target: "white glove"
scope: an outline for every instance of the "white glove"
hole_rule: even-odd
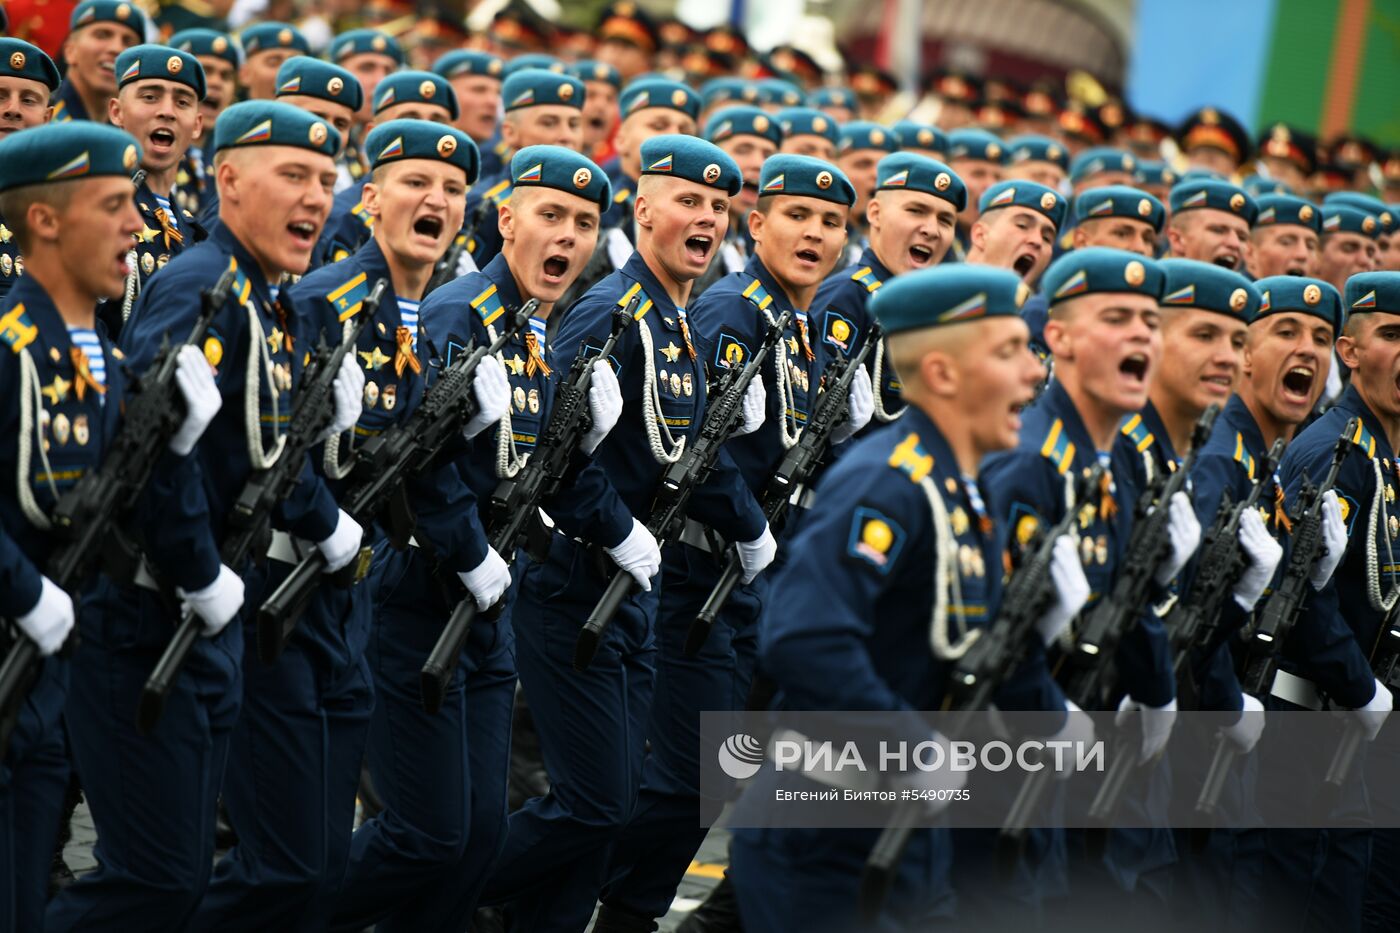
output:
[[[15,620],[26,636],[36,643],[42,656],[50,656],[61,648],[75,623],[75,614],[72,600],[68,594],[46,577],[41,577],[41,593],[34,607]]]
[[[476,601],[480,610],[485,611],[493,605],[505,594],[511,583],[510,566],[494,549],[488,548],[487,556],[475,569],[457,574],[460,580],[469,591]]]
[[[1257,511],[1252,509],[1242,513],[1238,536],[1239,543],[1249,561],[1232,591],[1236,603],[1245,611],[1252,610],[1272,578],[1283,553],[1282,547],[1268,532]]]
[[[338,372],[333,381],[332,390],[334,405],[334,411],[332,421],[323,435],[323,439],[333,437],[353,427],[358,421],[362,411],[364,390],[366,379],[364,370],[357,364],[354,351],[345,353]]]
[[[1049,570],[1056,592],[1056,601],[1035,625],[1045,645],[1049,645],[1056,641],[1087,602],[1091,591],[1074,540],[1066,533],[1055,540]]]
[[[327,564],[324,573],[335,573],[350,563],[358,553],[361,547],[363,536],[363,529],[350,515],[339,509],[337,523],[330,536],[316,545],[325,557]]]
[[[742,571],[742,582],[747,585],[765,568],[773,561],[777,550],[776,542],[769,528],[766,524],[763,532],[757,539],[747,542],[738,542],[736,546]]]
[[[1166,745],[1177,714],[1177,702],[1174,698],[1162,707],[1154,707],[1143,704],[1126,695],[1121,702],[1115,718],[1115,725],[1121,728],[1133,718],[1141,719],[1142,739],[1140,752],[1138,757],[1139,763],[1145,763],[1157,756]],[[1137,717],[1133,717],[1133,713],[1142,713]]]
[[[927,771],[911,765],[907,770],[896,773],[891,782],[896,789],[913,791],[917,800],[922,806],[927,816],[932,817],[946,809],[967,782],[968,774],[967,770],[954,770],[951,766],[951,750],[948,739],[935,731],[930,737],[931,741],[943,747],[942,766],[933,771]],[[919,753],[925,762],[933,763],[932,751]]]
[[[186,414],[178,429],[169,441],[168,448],[178,456],[187,456],[220,409],[222,402],[211,368],[200,349],[191,345],[184,345],[178,353],[175,377],[176,384],[185,403]]]
[[[464,427],[464,435],[470,439],[501,420],[509,409],[511,394],[509,379],[504,367],[495,356],[485,356],[474,371],[473,392],[479,410]]]
[[[1310,581],[1315,590],[1320,590],[1327,584],[1345,553],[1347,542],[1346,530],[1341,515],[1340,505],[1335,490],[1328,490],[1323,496],[1321,510],[1321,531],[1325,548],[1318,558],[1309,576]]]
[[[579,445],[585,454],[592,455],[598,446],[616,424],[621,415],[623,404],[619,384],[614,371],[608,361],[598,360],[593,363],[588,402],[592,424]]]
[[[1264,707],[1258,699],[1249,694],[1244,694],[1240,719],[1234,724],[1221,730],[1222,736],[1232,744],[1238,753],[1244,755],[1252,751],[1261,736],[1265,723]]]
[[[187,592],[177,587],[177,593],[191,611],[201,618],[205,634],[208,638],[219,634],[236,616],[244,601],[244,582],[232,569],[221,564],[218,574],[212,583],[200,590]]]
[[[847,440],[868,424],[873,415],[874,408],[872,383],[868,371],[862,366],[854,376],[849,390],[847,402],[848,418],[837,426],[832,433],[832,441],[837,444]]]
[[[1167,506],[1169,510],[1167,532],[1170,543],[1170,551],[1158,567],[1154,577],[1159,585],[1166,586],[1176,577],[1199,545],[1201,528],[1188,495],[1183,490],[1174,494]]]
[[[1065,699],[1067,718],[1060,729],[1046,741],[1064,741],[1074,743],[1081,747],[1091,746],[1095,738],[1095,727],[1092,718],[1081,710],[1072,700]],[[1055,771],[1056,780],[1067,780],[1074,772],[1073,766]],[[1054,768],[1054,758],[1045,763],[1047,768]],[[1065,755],[1065,761],[1074,761],[1072,757]]]
[[[634,518],[632,528],[623,541],[614,547],[604,549],[621,569],[630,574],[644,591],[651,591],[651,578],[660,570],[662,559],[657,541],[645,526]]]
[[[761,378],[754,378],[749,384],[741,401],[741,422],[732,435],[736,437],[746,435],[758,430],[763,424],[765,419],[766,399],[766,391]]]
[[[1365,734],[1367,741],[1374,741],[1393,707],[1393,698],[1391,692],[1380,680],[1376,679],[1374,696],[1366,705],[1352,711]]]

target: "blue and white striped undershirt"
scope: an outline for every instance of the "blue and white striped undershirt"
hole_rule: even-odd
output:
[[[546,344],[546,321],[532,316],[529,320],[529,325],[531,330],[536,336],[541,355],[545,354]]]
[[[68,332],[73,345],[84,352],[89,362],[89,370],[94,380],[101,385],[106,386],[105,369],[105,359],[101,343],[94,329],[74,327],[69,327]]]
[[[398,301],[401,324],[409,330],[412,340],[416,344],[419,328],[419,316],[420,302],[400,297]]]
[[[169,199],[155,194],[155,199],[160,207],[164,210],[169,221],[170,226],[178,231],[179,229],[179,224],[176,216],[177,212],[173,210]]]

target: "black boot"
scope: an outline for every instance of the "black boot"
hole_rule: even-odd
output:
[[[654,933],[658,928],[657,923],[650,918],[623,909],[601,904],[591,933]]]
[[[705,901],[690,914],[676,929],[676,933],[742,933],[742,927],[736,895],[726,873],[711,891]]]

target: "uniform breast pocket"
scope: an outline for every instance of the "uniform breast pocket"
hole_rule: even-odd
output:
[[[362,401],[361,426],[383,428],[396,420],[400,402],[406,394],[406,386],[401,386],[401,381],[393,366],[395,347],[391,341],[377,339],[369,348],[355,351],[366,378]]]
[[[528,377],[522,374],[516,375],[512,367],[511,384],[511,402],[510,407],[512,439],[518,450],[523,451],[534,448],[543,429],[546,387],[543,375]]]

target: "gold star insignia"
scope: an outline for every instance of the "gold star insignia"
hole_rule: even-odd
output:
[[[61,376],[55,375],[53,383],[48,386],[43,387],[41,391],[49,400],[51,405],[57,405],[65,399],[72,384],[71,382],[62,378]]]
[[[525,367],[525,362],[518,353],[511,358],[504,360],[505,364],[512,374],[518,376],[523,374]]]
[[[274,325],[273,329],[267,334],[265,338],[270,347],[270,351],[275,354],[282,348],[284,336],[285,336],[278,326]]]
[[[12,237],[12,233],[4,224],[0,224],[0,242],[9,242]]]
[[[795,356],[798,352],[798,342],[796,337],[789,337],[787,341],[789,348],[789,353]]]
[[[377,346],[368,352],[359,352],[358,355],[363,359],[366,370],[377,370],[390,361],[392,357],[386,356]]]
[[[135,237],[141,242],[151,242],[159,235],[159,231],[144,225],[142,231]]]
[[[674,342],[668,342],[668,345],[661,350],[668,362],[673,363],[677,362],[682,349],[674,344]]]

